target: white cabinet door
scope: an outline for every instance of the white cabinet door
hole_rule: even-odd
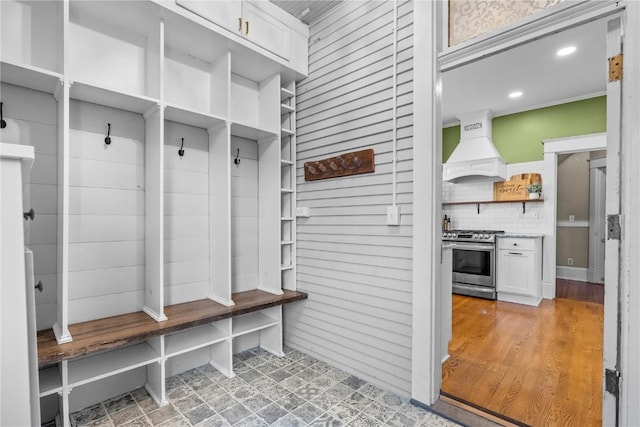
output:
[[[176,0],[176,4],[236,34],[239,33],[242,27],[242,0],[221,1],[191,0]]]
[[[497,291],[501,292],[531,296],[536,296],[536,283],[537,277],[535,267],[535,252],[531,251],[503,250],[498,250],[498,266]]]
[[[242,33],[244,37],[261,47],[287,60],[289,59],[290,53],[290,30],[286,25],[275,18],[262,8],[260,8],[250,2],[245,1],[244,4],[243,16],[244,20]]]

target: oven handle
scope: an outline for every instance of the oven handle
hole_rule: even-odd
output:
[[[496,246],[492,245],[470,244],[464,243],[455,243],[454,249],[470,250],[489,251],[494,251]]]

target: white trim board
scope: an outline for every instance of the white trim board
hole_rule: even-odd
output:
[[[556,263],[557,207],[557,158],[559,154],[566,153],[601,150],[606,149],[607,133],[597,133],[563,138],[551,139],[543,141],[544,147],[544,161],[545,181],[543,185],[543,191],[545,195],[545,201],[543,209],[544,215],[543,229],[545,236],[543,240],[543,298],[555,299]]]
[[[556,266],[556,278],[585,282],[588,282],[588,269],[579,267]]]
[[[589,222],[587,221],[557,221],[556,223],[557,227],[570,228],[588,228],[589,226]]]

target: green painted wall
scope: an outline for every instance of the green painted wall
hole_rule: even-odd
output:
[[[498,151],[508,164],[543,160],[543,149],[542,140],[572,136],[606,131],[606,96],[593,98],[504,116],[493,119],[493,141]],[[443,129],[443,163],[447,160],[459,142],[460,136],[460,126],[455,126]]]

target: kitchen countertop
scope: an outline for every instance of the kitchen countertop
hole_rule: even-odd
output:
[[[524,233],[510,232],[506,232],[506,233],[499,235],[495,236],[498,238],[543,238],[545,234],[537,233]]]

